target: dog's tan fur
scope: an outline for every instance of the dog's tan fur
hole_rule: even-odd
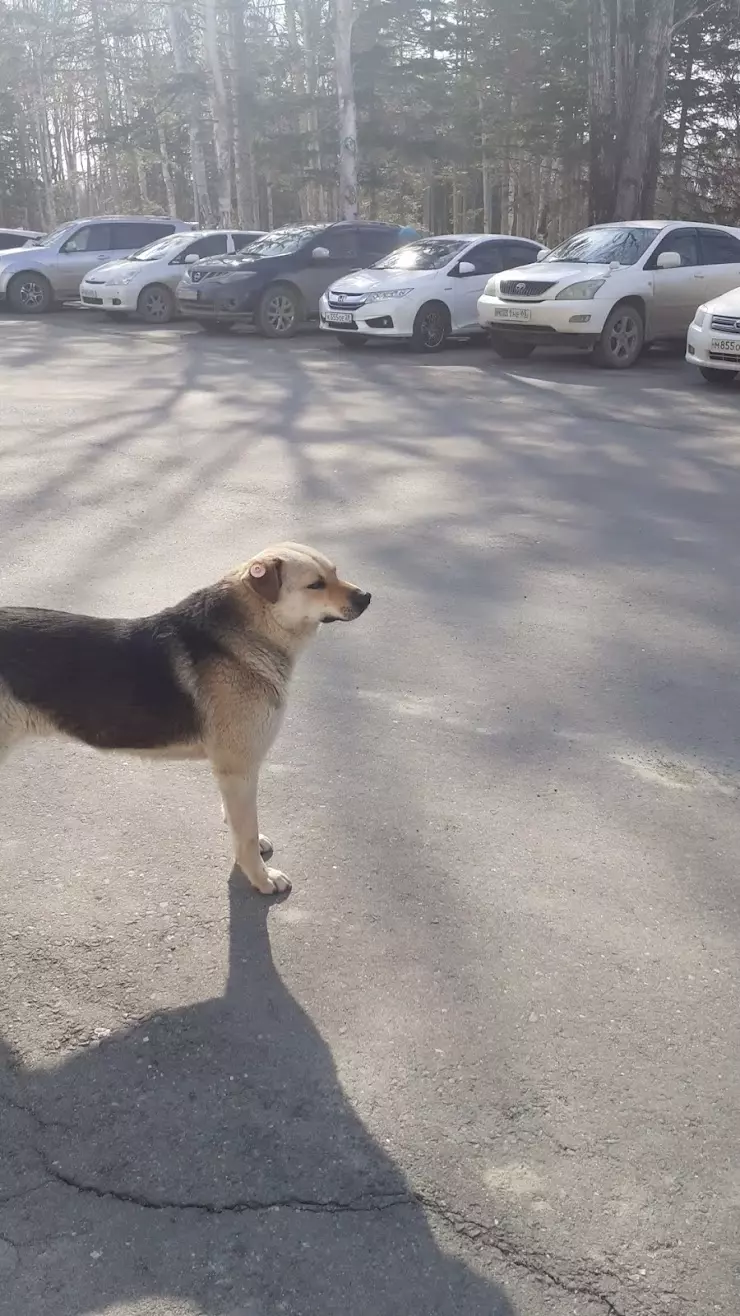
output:
[[[292,542],[273,545],[212,586],[153,618],[109,624],[123,629],[112,640],[116,663],[136,662],[136,651],[127,628],[138,627],[148,644],[153,635],[157,646],[152,690],[162,677],[162,662],[173,684],[164,693],[191,706],[196,730],[174,736],[149,708],[145,745],[129,744],[125,732],[127,714],[135,723],[138,710],[120,698],[97,692],[104,711],[83,719],[85,731],[69,730],[69,701],[56,691],[51,671],[67,622],[75,626],[74,644],[84,645],[87,626],[93,637],[97,621],[63,614],[0,612],[0,753],[27,735],[68,734],[100,747],[168,758],[208,759],[216,778],[233,838],[235,860],[253,886],[265,894],[287,891],[291,885],[283,872],[266,866],[261,853],[272,848],[258,832],[257,797],[259,770],[280,726],[295,659],[323,621],[355,619],[367,606],[370,596],[338,577],[334,565],[316,550]],[[19,644],[22,660],[43,665],[38,684],[44,698],[20,698],[8,676],[11,656],[18,686]],[[192,633],[197,635],[199,649],[193,649]]]

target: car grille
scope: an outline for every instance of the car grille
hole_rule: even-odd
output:
[[[506,298],[513,299],[528,298],[526,299],[541,298],[543,294],[555,286],[557,280],[547,281],[510,280],[501,282],[499,286],[500,295]]]
[[[81,296],[81,300],[84,304],[91,305],[102,305],[104,300],[100,297],[86,294]]]
[[[711,329],[719,332],[733,334],[740,334],[740,318],[713,315],[710,322]]]
[[[714,352],[710,351],[707,355],[711,361],[718,361],[730,363],[736,366],[740,371],[740,354]]]
[[[366,303],[364,294],[338,293],[331,289],[327,296],[329,306],[333,309],[350,311],[357,309]]]

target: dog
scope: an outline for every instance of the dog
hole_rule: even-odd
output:
[[[354,620],[367,610],[372,595],[338,576],[333,563],[311,547],[289,542],[272,545],[212,585],[199,590],[172,607],[139,619],[108,619],[34,608],[0,608],[0,757],[23,737],[62,734],[99,749],[165,758],[208,759],[221,793],[225,818],[231,827],[236,863],[253,886],[266,896],[291,890],[285,873],[264,864],[272,855],[272,843],[258,831],[257,794],[260,767],[280,727],[295,660],[322,623]]]

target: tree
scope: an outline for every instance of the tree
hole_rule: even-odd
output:
[[[357,125],[352,58],[353,0],[335,0],[335,58],[337,91],[339,107],[339,188],[341,213],[344,219],[351,220],[358,216],[357,143]]]

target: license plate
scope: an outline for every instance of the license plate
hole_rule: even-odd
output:
[[[494,318],[521,321],[529,321],[531,317],[531,310],[522,308],[514,308],[494,307]]]
[[[710,343],[710,351],[727,355],[736,355],[740,358],[740,337],[736,338],[711,338]]]
[[[350,325],[354,323],[354,317],[352,312],[340,312],[328,311],[325,315],[326,322],[332,324]]]
[[[198,291],[194,289],[189,289],[185,288],[180,290],[178,293],[179,300],[198,301]]]

